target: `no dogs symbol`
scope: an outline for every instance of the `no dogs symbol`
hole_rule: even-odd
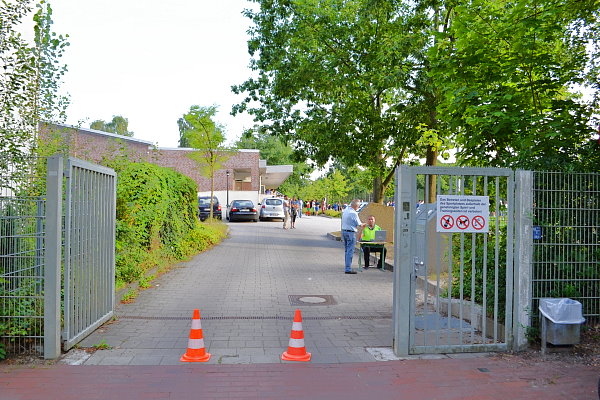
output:
[[[464,215],[462,215],[457,218],[457,227],[462,230],[463,230],[469,227],[470,221],[468,217]]]

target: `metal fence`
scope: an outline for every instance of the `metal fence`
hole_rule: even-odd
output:
[[[4,349],[8,354],[27,354],[55,358],[60,355],[61,347],[68,349],[112,316],[114,304],[114,265],[116,176],[113,170],[76,159],[68,159],[66,171],[61,156],[47,158],[11,157],[0,153],[0,350]]]
[[[550,297],[567,297],[582,302],[583,312],[589,323],[600,323],[600,174],[586,173],[534,172],[534,212],[533,219],[534,231],[532,281],[532,311],[538,310],[539,298]],[[538,314],[533,312],[534,318]]]
[[[2,154],[0,162],[0,344],[9,354],[13,353],[41,355],[43,351],[44,285],[44,249],[45,205],[44,191],[45,187],[45,159]]]

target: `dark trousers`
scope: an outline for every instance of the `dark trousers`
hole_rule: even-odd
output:
[[[375,252],[374,253],[378,252],[380,253],[379,262],[377,266],[377,268],[383,268],[383,264],[384,260],[383,257],[384,253],[384,249],[383,246],[363,246],[362,251],[363,249],[364,259],[364,264],[365,268],[369,267],[370,261],[370,256],[371,252]]]

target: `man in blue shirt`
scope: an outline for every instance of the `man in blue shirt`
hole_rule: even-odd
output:
[[[351,269],[353,255],[356,242],[357,230],[358,227],[364,228],[365,224],[361,222],[357,212],[361,200],[355,199],[351,202],[350,206],[345,209],[342,214],[341,229],[342,238],[344,243],[345,251],[345,274],[356,274],[356,272]]]

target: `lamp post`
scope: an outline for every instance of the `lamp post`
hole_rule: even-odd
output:
[[[226,171],[227,183],[227,207],[229,204],[229,178],[230,174],[229,170]]]

